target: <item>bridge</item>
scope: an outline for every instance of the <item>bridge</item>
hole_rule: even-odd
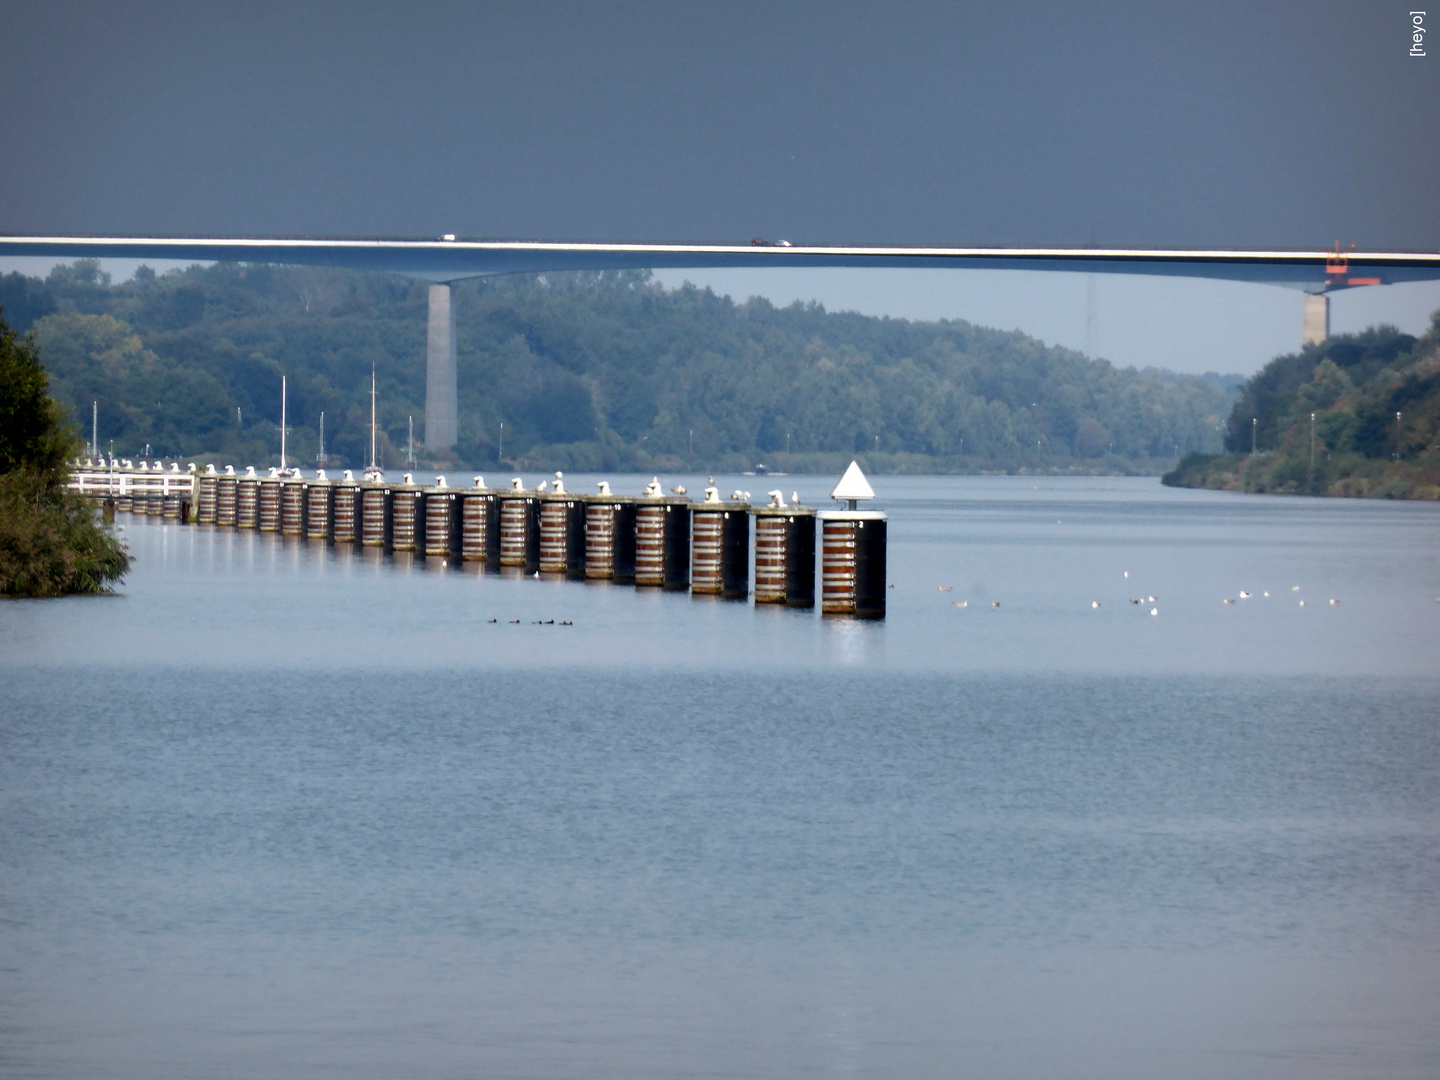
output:
[[[435,240],[380,239],[0,237],[0,256],[181,260],[325,266],[403,274],[431,282],[429,292],[425,444],[434,450],[454,446],[457,429],[457,372],[455,318],[450,289],[454,282],[487,275],[585,270],[791,267],[923,268],[1056,271],[1192,277],[1276,285],[1305,293],[1302,344],[1317,343],[1329,336],[1329,293],[1348,288],[1440,279],[1440,253],[1305,251],[1156,250],[1152,249],[823,247],[780,245],[676,245],[462,240],[448,236]]]

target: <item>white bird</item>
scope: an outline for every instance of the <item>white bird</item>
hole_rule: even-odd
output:
[[[1299,606],[1302,607],[1306,606],[1306,603],[1303,599],[1299,601]]]
[[[1092,609],[1097,609],[1100,607],[1100,603],[1097,601],[1092,601]]]
[[[1300,586],[1296,585],[1291,587],[1291,592],[1296,592],[1300,591]]]
[[[800,500],[797,492],[792,490],[792,494],[791,501],[792,505],[800,505]]]
[[[672,493],[679,495],[687,494],[687,488],[683,485],[679,485],[671,488]]]
[[[1270,596],[1269,592],[1265,590],[1262,594],[1262,597],[1267,598]]]
[[[1222,602],[1226,605],[1233,605],[1235,602],[1232,598],[1224,598]]]
[[[1158,608],[1151,608],[1149,612],[1150,616],[1158,616]]]
[[[1338,606],[1339,601],[1333,598],[1328,601],[1331,606]]]
[[[940,586],[937,591],[944,593],[952,591],[954,587],[948,587]]]
[[[998,608],[1001,606],[999,601],[993,601],[992,604],[992,608]]]
[[[959,602],[954,602],[954,606],[957,608],[962,609],[968,608],[968,601],[961,601]]]
[[[1247,599],[1251,597],[1250,593],[1242,590],[1239,594],[1240,599]]]
[[[608,496],[612,494],[608,481],[602,481],[597,484],[600,496]]]

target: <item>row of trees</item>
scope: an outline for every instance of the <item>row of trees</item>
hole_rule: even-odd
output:
[[[1227,423],[1226,456],[1198,455],[1184,462],[1166,482],[1187,486],[1324,494],[1440,498],[1440,314],[1434,314],[1430,331],[1418,339],[1387,326],[1373,327],[1359,334],[1341,336],[1277,358],[1246,383]]]
[[[964,468],[1105,467],[1122,461],[1146,469],[1182,450],[1212,447],[1232,388],[1219,380],[1121,368],[1011,332],[988,330],[959,320],[923,323],[828,312],[816,303],[779,309],[758,298],[741,304],[694,287],[667,292],[642,272],[497,277],[455,286],[459,350],[460,461],[479,466],[503,458],[614,466],[670,459],[717,466],[773,456],[866,451],[926,456]],[[259,464],[278,452],[281,372],[289,376],[291,444],[302,457],[315,454],[323,410],[327,449],[355,465],[368,456],[370,376],[378,375],[383,451],[396,464],[412,417],[423,441],[425,284],[397,277],[322,269],[216,264],[113,285],[91,262],[56,269],[44,282],[15,275],[0,280],[0,298],[23,310],[52,368],[56,395],[82,413],[98,400],[103,437],[131,456],[148,443],[155,454]]]

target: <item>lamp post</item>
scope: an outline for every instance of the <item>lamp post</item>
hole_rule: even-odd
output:
[[[1395,414],[1396,430],[1396,443],[1395,460],[1398,462],[1401,458],[1401,426],[1402,412],[1398,410]]]
[[[1314,478],[1315,452],[1315,426],[1316,414],[1311,411],[1310,416],[1310,482],[1313,486]]]
[[[1252,456],[1256,453],[1257,441],[1258,418],[1252,418],[1252,448],[1251,452]]]

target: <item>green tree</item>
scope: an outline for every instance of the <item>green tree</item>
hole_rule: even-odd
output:
[[[48,379],[33,338],[20,339],[0,316],[0,596],[49,596],[106,591],[129,568],[130,560],[113,535],[99,523],[95,507],[67,488],[66,461],[79,445],[61,407],[48,394]]]
[[[61,406],[49,396],[47,374],[39,359],[39,352],[32,338],[20,339],[3,319],[0,311],[0,473],[9,474],[24,470],[39,476],[58,477],[67,458],[75,449],[75,438],[68,426]]]

